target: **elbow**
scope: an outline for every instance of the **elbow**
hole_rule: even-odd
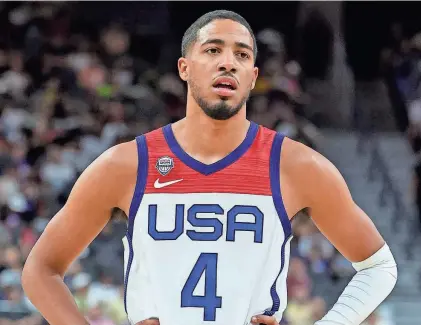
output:
[[[396,261],[391,251],[390,254],[390,258],[389,265],[390,263],[391,274],[395,280],[394,284],[396,284],[398,276],[398,269]]]
[[[394,264],[394,270],[393,268],[392,272],[394,275],[394,281],[393,288],[396,285],[398,277],[398,268],[396,262]]]
[[[21,279],[22,287],[25,293],[28,297],[30,297],[33,290],[34,284],[38,276],[36,268],[31,258],[32,257],[28,257],[27,261],[26,261],[22,271]]]
[[[389,273],[391,279],[390,281],[391,287],[390,291],[392,291],[396,285],[398,277],[398,269],[397,264],[392,254],[390,254],[390,258],[389,263],[388,263],[384,266],[386,271]]]
[[[46,275],[53,273],[49,271],[48,267],[30,255],[27,259],[23,268],[21,278],[22,287],[25,293],[30,299],[39,291],[37,288],[38,285],[43,283]]]
[[[22,271],[21,279],[22,287],[27,296],[31,299],[31,296],[38,294],[43,287],[48,281],[48,279],[57,276],[63,278],[63,275],[45,261],[30,254],[26,261]]]
[[[389,283],[389,288],[387,296],[391,294],[395,288],[397,282],[398,276],[398,269],[395,263],[394,266],[395,267],[391,267],[389,273],[390,276],[388,277],[390,278]],[[387,287],[386,282],[383,283],[383,284],[385,288]]]

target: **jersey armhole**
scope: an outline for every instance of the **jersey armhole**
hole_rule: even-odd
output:
[[[276,133],[273,141],[271,150],[270,155],[270,183],[272,196],[274,205],[282,225],[285,235],[285,239],[289,238],[292,234],[292,229],[290,220],[286,211],[282,197],[281,191],[280,180],[280,159],[282,146],[285,136],[279,133]]]
[[[148,152],[145,135],[140,136],[136,137],[137,150],[138,156],[138,161],[137,176],[135,188],[129,210],[128,223],[128,235],[132,236],[134,220],[138,209],[142,200],[146,186],[148,170]]]
[[[135,218],[144,194],[148,175],[148,152],[145,135],[136,137],[137,150],[138,156],[138,165],[136,183],[132,200],[129,208],[128,225],[126,235],[123,239],[123,243],[125,250],[125,260],[124,291],[124,306],[127,315],[127,291],[130,271],[134,256],[133,245],[132,241]],[[126,252],[128,248],[128,255]]]

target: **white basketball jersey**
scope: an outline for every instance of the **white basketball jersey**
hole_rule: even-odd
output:
[[[225,158],[211,165],[206,165],[190,157],[178,144],[169,125],[137,138],[139,160],[137,184],[130,209],[127,235],[124,239],[125,251],[125,305],[129,320],[133,324],[152,317],[158,317],[161,325],[249,325],[251,317],[258,314],[274,315],[279,322],[286,305],[286,281],[289,257],[289,243],[291,236],[291,227],[282,201],[279,177],[280,155],[283,136],[251,122],[247,136],[241,145]]]

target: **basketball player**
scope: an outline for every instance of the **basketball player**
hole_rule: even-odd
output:
[[[202,16],[186,32],[182,41],[182,57],[178,62],[179,75],[188,85],[186,117],[180,121],[138,137],[133,141],[115,146],[104,153],[84,171],[75,185],[66,204],[52,220],[30,254],[23,271],[23,286],[27,295],[51,325],[77,325],[88,324],[80,312],[62,279],[67,269],[108,222],[112,208],[119,207],[128,215],[128,234],[123,240],[125,247],[125,307],[131,323],[170,325],[240,325],[253,323],[278,324],[286,305],[286,282],[291,234],[290,219],[303,208],[309,208],[313,220],[320,230],[344,256],[350,260],[357,272],[335,305],[317,325],[358,325],[390,294],[396,282],[397,268],[389,248],[369,218],[354,202],[341,175],[327,159],[309,148],[246,119],[246,102],[259,74],[255,62],[257,50],[255,37],[248,23],[238,14],[227,11],[215,11]]]

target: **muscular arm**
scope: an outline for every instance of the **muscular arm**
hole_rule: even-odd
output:
[[[290,216],[294,215],[297,211],[305,207],[309,207],[311,217],[318,228],[326,237],[353,265],[357,272],[336,303],[326,316],[315,324],[322,325],[358,325],[375,310],[380,303],[389,295],[396,282],[397,272],[396,265],[390,250],[370,219],[357,205],[353,200],[346,184],[339,172],[326,158],[309,148],[286,138],[282,152],[281,164],[286,163],[281,168],[281,186],[285,195],[286,208]],[[286,178],[285,183],[287,187],[283,186],[282,175]]]
[[[26,262],[22,276],[23,287],[28,297],[50,324],[62,325],[67,324],[75,325],[88,323],[79,312],[70,292],[63,282],[64,275],[69,266],[92,241],[108,222],[111,215],[111,208],[118,207],[127,210],[129,192],[133,192],[136,178],[137,162],[136,144],[131,142],[111,148],[104,153],[85,170],[76,183],[65,206],[55,215],[32,250]]]
[[[351,262],[357,262],[365,260],[379,250],[385,243],[371,220],[363,210],[355,203],[343,178],[335,166],[323,156],[305,146],[286,139],[286,149],[293,150],[296,163],[294,174],[296,188],[299,193],[300,206],[309,208],[311,217],[317,227],[336,248]]]

